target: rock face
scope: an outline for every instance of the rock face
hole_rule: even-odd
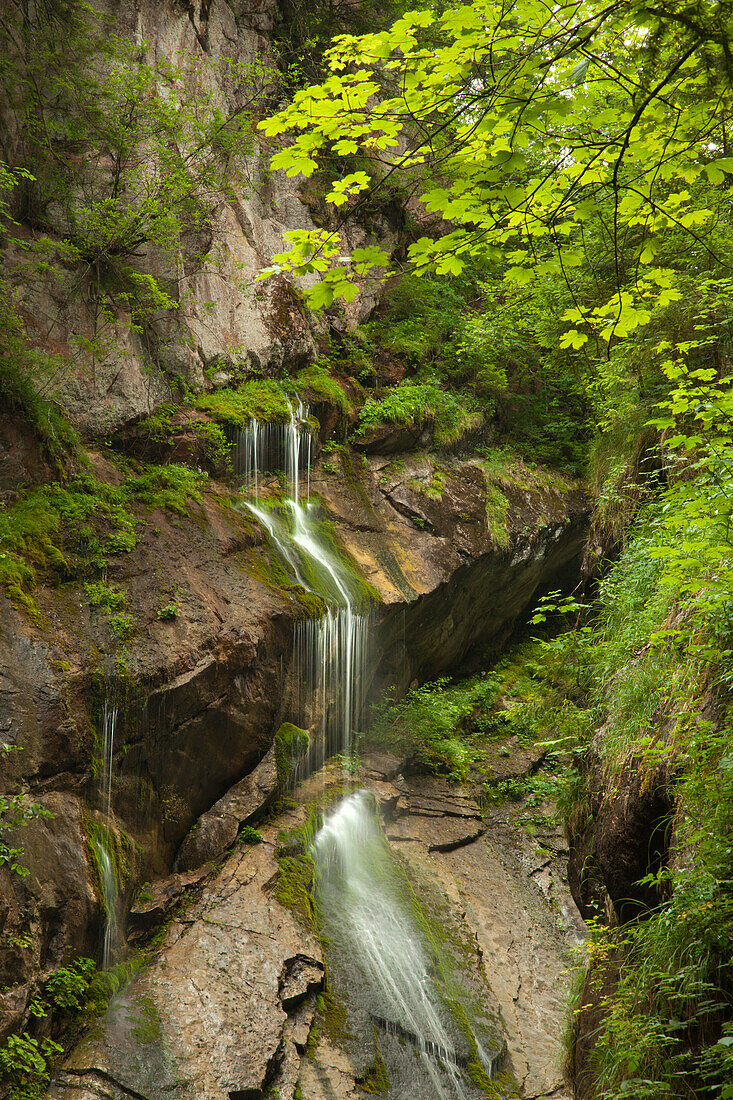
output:
[[[344,1100],[361,1095],[370,1052],[354,1048],[338,1022],[340,988],[330,987],[330,1014],[316,1013],[315,996],[323,981],[323,960],[317,940],[271,895],[278,869],[272,855],[278,831],[300,825],[314,800],[328,803],[343,790],[343,772],[333,764],[296,789],[293,807],[263,827],[264,843],[236,850],[202,888],[200,896],[176,915],[157,954],[110,1009],[106,1017],[65,1061],[48,1094],[55,1100],[122,1100],[130,1096],[153,1100],[169,1096],[200,1100],[277,1096],[283,1100],[299,1095],[312,1100]],[[570,948],[584,937],[584,928],[564,883],[565,843],[553,828],[528,838],[516,807],[495,807],[485,820],[472,797],[441,780],[395,774],[402,762],[381,753],[366,758],[356,782],[371,788],[382,807],[389,843],[407,871],[424,910],[440,917],[448,942],[461,958],[465,980],[486,1014],[498,1015],[506,1040],[498,1061],[497,1096],[566,1097],[558,1064]],[[453,844],[455,827],[464,830],[460,849]],[[482,821],[488,827],[484,836],[470,835]]]
[[[278,780],[274,743],[258,766],[229,790],[212,808],[200,816],[194,830],[187,836],[178,853],[176,860],[176,870],[187,871],[217,857],[234,843],[240,828],[267,806],[277,790]]]
[[[223,854],[243,824],[260,815],[274,791],[273,736],[281,722],[287,719],[289,668],[295,621],[305,613],[295,591],[281,586],[272,555],[257,524],[225,487],[210,481],[200,504],[189,502],[189,517],[140,508],[139,543],[131,553],[111,558],[107,578],[125,591],[135,632],[130,644],[121,650],[103,613],[91,609],[81,584],[42,588],[37,595],[43,625],[36,626],[6,602],[0,629],[3,674],[0,713],[4,739],[24,747],[4,759],[9,789],[24,788],[30,797],[57,810],[56,826],[39,820],[24,827],[22,841],[42,871],[43,892],[19,881],[11,886],[10,925],[33,940],[25,964],[10,956],[5,984],[26,988],[33,975],[61,966],[72,949],[94,954],[104,915],[97,874],[87,841],[100,799],[98,779],[105,709],[117,712],[112,751],[114,829],[121,845],[129,850],[121,892],[126,905],[136,884],[196,867]],[[435,481],[434,459],[406,455],[399,485],[385,475],[383,461],[346,454],[341,477],[316,466],[311,479],[346,553],[381,596],[371,670],[376,685],[394,681],[401,689],[470,661],[473,648],[502,641],[541,585],[557,583],[580,549],[587,505],[572,487],[524,490],[508,506],[501,531],[488,529],[486,480],[477,464],[448,457],[441,461],[444,490],[439,498],[424,491]],[[460,826],[434,844],[456,847],[481,829],[473,820],[465,834]],[[102,480],[115,477],[108,460],[92,452],[93,469]],[[176,586],[177,616],[165,620],[157,613]],[[418,526],[404,514],[407,507],[424,512],[430,525]]]
[[[664,898],[665,884],[656,885],[641,881],[651,874],[656,874],[667,864],[675,814],[675,801],[671,770],[667,762],[640,769],[638,761],[632,760],[616,774],[611,774],[600,750],[607,731],[602,726],[595,736],[587,755],[587,813],[571,824],[570,881],[579,906],[586,916],[608,909],[619,924],[642,917],[647,910],[655,908]]]
[[[491,523],[488,513],[497,492],[480,461],[406,453],[398,462],[372,457],[365,464],[343,455],[345,480],[316,472],[312,484],[336,519],[346,548],[383,600],[376,646],[380,653],[379,681],[395,684],[401,691],[470,660],[473,649],[500,646],[539,590],[573,575],[581,557],[590,505],[579,489],[561,478],[523,488],[509,482],[501,496],[501,514]]]
[[[170,1097],[185,1100],[226,1100],[261,1096],[266,1087],[278,1088],[286,1081],[293,1062],[299,1063],[315,1008],[315,997],[323,982],[323,966],[319,942],[269,895],[277,870],[271,842],[236,851],[203,890],[200,897],[174,920],[153,965],[142,972],[110,1007],[100,1039],[91,1037],[75,1049],[48,1093],[56,1100],[122,1100],[130,1095],[152,1100]],[[283,1100],[293,1092],[280,1088]]]
[[[251,117],[251,148],[237,157],[237,176],[210,214],[179,240],[176,257],[159,256],[153,246],[143,243],[131,261],[140,271],[155,275],[177,306],[150,317],[141,327],[122,297],[102,326],[103,350],[84,351],[84,344],[99,337],[98,285],[86,267],[42,277],[25,286],[21,310],[33,343],[58,355],[69,367],[56,395],[63,408],[88,439],[105,435],[149,413],[185,388],[197,391],[238,381],[252,369],[273,373],[285,364],[293,370],[314,358],[314,336],[322,326],[303,309],[300,293],[282,277],[258,283],[255,277],[282,248],[285,231],[315,227],[295,181],[269,170],[269,157],[276,149],[258,145],[256,123],[275,107],[276,83],[271,33],[279,14],[276,0],[193,0],[188,5],[165,0],[102,0],[96,7],[105,19],[107,33],[130,39],[139,47],[140,63],[153,73],[160,59],[181,68],[180,84],[193,80],[200,92],[200,101],[225,119],[244,111]],[[379,279],[362,280],[360,297],[346,308],[348,323],[365,318],[375,305]],[[102,197],[112,189],[112,176],[92,153],[89,158],[96,166],[85,181],[90,194]],[[377,214],[370,229],[390,250],[398,237],[388,217]],[[10,121],[0,142],[5,160],[14,164],[14,133],[21,128]],[[63,236],[68,228],[51,208],[48,237]],[[351,248],[367,243],[367,232],[356,227],[348,232]],[[253,97],[241,67],[261,86],[261,98]],[[170,94],[171,82],[164,84],[164,94]]]
[[[2,928],[28,946],[0,950],[5,1028],[25,1026],[33,985],[78,953],[95,956],[105,917],[99,876],[90,839],[102,822],[101,759],[106,729],[112,774],[111,834],[119,851],[120,904],[129,910],[134,888],[153,879],[149,906],[137,900],[130,934],[139,935],[200,882],[185,874],[225,855],[241,826],[263,814],[276,787],[272,736],[287,714],[287,691],[294,625],[305,611],[295,592],[283,585],[262,531],[229,486],[210,480],[199,502],[189,501],[186,515],[132,504],[140,536],[132,553],[111,554],[105,580],[123,591],[133,636],[121,642],[104,610],[92,607],[82,582],[39,586],[37,616],[32,620],[0,594],[0,736],[19,750],[1,758],[5,787],[52,812],[18,831],[30,875],[21,880],[2,869]],[[560,582],[579,556],[588,510],[583,494],[557,478],[521,486],[509,476],[500,492],[481,463],[403,450],[432,443],[430,429],[378,429],[363,442],[364,455],[344,451],[339,474],[320,464],[311,479],[345,552],[378,593],[375,685],[393,682],[401,689],[469,662],[479,647],[499,645],[542,586]],[[75,363],[57,397],[88,441],[120,430],[121,447],[135,422],[185,387],[196,391],[237,381],[250,370],[295,369],[312,358],[318,326],[285,280],[254,283],[254,275],[281,248],[283,231],[313,225],[294,183],[263,169],[262,150],[255,150],[248,166],[251,186],[237,188],[213,219],[203,265],[195,264],[182,241],[179,267],[163,274],[179,309],[154,320],[145,335],[122,308],[110,319],[112,341],[103,360],[72,359],[71,347],[94,334],[95,306],[89,283],[69,274],[67,283],[40,279],[27,287],[22,309],[34,341]],[[196,1050],[196,1067],[171,1078],[167,1052],[188,1063],[162,1007],[172,987],[142,976],[108,1032],[110,1046],[70,1063],[57,1087],[66,1095],[128,1095],[120,1051],[128,1041],[138,1053],[142,1095],[248,1097],[278,1072],[289,1083],[289,1044],[302,1044],[309,996],[321,963],[284,916],[282,944],[270,946],[267,919],[248,933],[241,909],[246,874],[265,893],[268,864],[262,847],[249,867],[241,853],[231,859],[197,906],[195,931],[182,918],[174,925],[160,969],[183,979],[187,951],[222,977],[209,1005],[219,1023],[233,1008],[231,980],[252,982],[213,930],[211,912],[250,942],[253,972],[265,967],[251,1010],[262,1014],[263,1035],[256,1059],[241,1020],[197,1039],[193,1033],[208,1004],[192,983],[179,998],[180,1020]],[[211,61],[209,92],[225,115],[239,106],[222,58],[270,60],[275,0],[198,0],[186,5],[167,0],[104,0],[110,27],[144,45],[144,58]],[[0,428],[0,503],[12,503],[21,489],[53,478],[28,431],[9,421]],[[476,816],[438,814],[444,825],[426,847],[447,854],[478,839],[483,826]],[[103,483],[117,486],[124,474],[106,452],[89,448],[90,471]],[[346,312],[346,324],[368,315],[378,290],[369,282]],[[371,229],[389,251],[399,230],[386,214],[373,216]],[[162,1015],[159,1037],[135,1046],[136,1033],[158,1035],[146,1005]],[[156,459],[197,461],[196,451],[156,455]],[[236,914],[227,907],[227,882],[238,897]],[[265,1069],[251,1076],[245,1053]],[[350,244],[364,244],[366,232],[356,228]],[[325,434],[336,413],[326,409],[322,419]],[[140,267],[155,269],[154,258],[143,255]],[[428,806],[421,826],[430,831]]]

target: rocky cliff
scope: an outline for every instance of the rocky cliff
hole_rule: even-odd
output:
[[[33,1027],[36,1035],[58,1034],[59,1018],[33,1022],[34,997],[48,975],[80,955],[98,958],[110,904],[97,844],[102,829],[112,858],[124,941],[146,934],[201,882],[247,824],[260,818],[279,790],[274,734],[287,717],[294,625],[315,612],[300,589],[284,581],[277,556],[223,465],[200,446],[215,423],[203,412],[190,413],[154,446],[142,419],[189,392],[218,390],[252,376],[291,375],[314,359],[319,338],[366,318],[377,300],[378,286],[367,283],[346,311],[314,319],[295,287],[279,277],[259,284],[253,277],[281,246],[283,231],[312,226],[310,207],[293,182],[266,168],[266,151],[255,142],[225,200],[216,204],[197,238],[180,237],[172,267],[147,246],[134,258],[139,273],[154,273],[176,306],[139,319],[123,300],[104,314],[104,352],[99,353],[99,271],[34,271],[23,284],[19,309],[34,345],[64,365],[55,399],[84,439],[62,474],[20,411],[0,424],[0,486],[13,554],[36,578],[34,589],[9,583],[0,598],[0,732],[14,750],[3,756],[3,788],[43,811],[7,837],[20,848],[27,877],[0,866],[2,1034]],[[332,444],[311,471],[311,487],[343,557],[371,588],[375,638],[367,674],[375,692],[390,683],[399,690],[470,664],[481,651],[498,649],[537,593],[575,573],[582,551],[589,505],[575,484],[548,471],[523,466],[498,474],[485,460],[432,450],[429,421],[403,433],[380,429],[354,447],[344,445],[344,411],[317,393],[304,393],[317,403],[319,445]],[[198,993],[184,1009],[189,1030],[177,1068],[142,1059],[147,1077],[111,1078],[114,1044],[91,1064],[82,1046],[66,1065],[60,1090],[73,1097],[75,1076],[92,1074],[95,1093],[161,1095],[202,1044],[225,1042],[239,1051],[230,1079],[196,1078],[181,1095],[255,1096],[270,1081],[301,1056],[322,971],[320,948],[284,910],[264,907],[257,929],[245,927],[241,899],[271,888],[275,865],[264,847],[250,862],[234,855],[166,941],[164,968],[186,970],[194,939],[204,962],[230,974],[220,1009],[231,1023],[201,1031]],[[133,2],[103,4],[107,30],[134,43],[142,68],[201,60],[202,95],[227,117],[242,110],[242,93],[225,61],[271,68],[275,2]],[[252,978],[258,985],[263,1033],[247,1070],[251,1018],[231,1021],[242,1009],[231,988]],[[387,210],[371,211],[369,227],[351,229],[353,246],[376,239],[391,251],[399,242],[399,219]],[[151,1027],[143,979],[119,1024],[123,1036]],[[45,237],[58,245],[68,227],[53,206],[46,212]],[[9,162],[22,135],[11,117],[2,142]],[[40,237],[38,226],[21,220],[14,245]],[[252,955],[239,949],[251,933]]]

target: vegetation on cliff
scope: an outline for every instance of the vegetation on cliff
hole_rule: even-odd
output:
[[[410,398],[430,409],[432,386],[470,409],[484,387],[498,403],[515,370],[549,398],[560,378],[576,403],[565,403],[559,434],[588,443],[588,471],[598,499],[587,563],[596,570],[621,554],[600,584],[599,597],[571,632],[539,643],[523,659],[534,671],[515,680],[519,702],[501,698],[504,670],[483,686],[420,688],[390,710],[386,726],[415,740],[423,758],[462,780],[481,769],[487,725],[522,722],[568,762],[566,808],[573,843],[596,831],[590,853],[613,904],[613,919],[598,924],[576,1023],[575,1082],[578,1095],[603,1097],[732,1096],[733,1002],[731,970],[730,675],[733,455],[729,353],[732,244],[728,131],[732,102],[729,5],[635,4],[504,5],[481,1],[408,13],[387,32],[338,38],[328,56],[329,78],[300,93],[262,128],[287,140],[272,165],[308,177],[336,155],[360,160],[324,196],[337,212],[331,225],[293,234],[276,268],[321,277],[306,293],[316,306],[353,296],[352,275],[388,260],[377,252],[348,251],[339,228],[387,184],[417,191],[426,209],[445,221],[438,232],[415,234],[407,250],[411,271],[449,282],[470,273],[479,292],[459,323],[444,332],[439,356],[425,356],[426,327],[406,319],[392,340],[408,379],[364,407],[364,420],[408,418]],[[636,862],[621,868],[622,853],[603,850],[609,835],[628,845],[634,828],[643,830]],[[473,365],[479,349],[489,369],[466,374],[455,348]],[[556,652],[562,653],[560,684],[550,672]]]
[[[0,25],[2,115],[15,121],[3,140],[0,168],[0,399],[6,412],[29,426],[43,454],[43,476],[12,489],[0,512],[0,587],[42,625],[33,592],[39,578],[83,583],[87,603],[128,641],[134,629],[123,588],[106,578],[107,562],[134,549],[146,508],[186,515],[205,483],[198,456],[224,468],[230,433],[254,418],[285,422],[292,393],[327,408],[323,431],[362,445],[385,424],[426,430],[431,448],[468,450],[494,477],[499,456],[511,453],[514,485],[522,462],[540,461],[586,477],[596,502],[586,564],[584,607],[553,597],[535,615],[538,632],[503,663],[470,683],[421,686],[378,716],[375,729],[458,781],[477,780],[488,797],[557,798],[580,863],[576,886],[587,915],[596,914],[588,975],[574,1011],[570,1063],[579,1097],[733,1097],[733,895],[731,693],[733,682],[733,403],[730,364],[733,239],[729,137],[732,103],[730,5],[579,1],[551,7],[528,0],[423,6],[282,3],[272,67],[203,55],[186,66],[140,64],[140,50],[77,0],[12,1]],[[316,228],[295,230],[268,274],[318,277],[287,301],[331,311],[316,333],[317,358],[217,379],[218,362],[207,365],[206,393],[192,393],[178,375],[138,432],[163,449],[163,464],[136,463],[110,448],[106,476],[90,473],[80,440],[54,400],[83,361],[97,364],[109,356],[123,314],[144,345],[151,369],[158,363],[160,317],[172,323],[186,299],[172,273],[205,271],[218,208],[247,191],[256,120],[271,108],[274,90],[288,105],[260,125],[265,138],[278,143],[270,169],[310,179]],[[62,355],[34,310],[33,288],[42,282],[58,300],[92,302],[94,322],[73,332]],[[54,1042],[14,1036],[0,1052],[2,1069],[39,1091]],[[490,755],[510,735],[522,749],[542,745],[545,769],[533,778],[495,782]],[[381,303],[362,327],[344,326],[338,299],[353,302],[366,275],[390,270]],[[69,1007],[86,973],[69,969],[46,986],[61,1007]],[[396,252],[388,257],[373,227],[394,206],[399,210]],[[638,831],[636,861],[620,870],[606,841]],[[206,81],[215,65],[237,104],[226,114]],[[26,813],[12,795],[2,800],[3,839]],[[184,463],[172,456],[186,425],[197,443]],[[280,744],[280,771],[304,748],[293,736]],[[359,224],[365,240],[350,248],[346,222]],[[12,867],[19,848],[4,838],[2,861]],[[551,617],[573,621],[570,629],[545,630]],[[617,806],[624,798],[637,814],[630,825]],[[176,619],[176,600],[160,608],[159,619]],[[370,28],[378,10],[391,29]]]

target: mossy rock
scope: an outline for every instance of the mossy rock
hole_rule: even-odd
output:
[[[288,592],[298,603],[303,612],[302,618],[313,619],[321,619],[326,612],[327,608],[327,603],[325,599],[314,592],[308,590],[301,584],[286,584],[282,586],[284,591]]]
[[[284,722],[275,734],[275,750],[278,781],[281,786],[285,786],[289,780],[293,764],[306,755],[310,746],[310,738],[307,731],[289,722]]]
[[[290,404],[280,385],[273,378],[262,380],[250,380],[237,389],[226,388],[197,398],[194,406],[219,423],[234,427],[243,427],[252,420],[271,422],[287,422],[291,415]]]

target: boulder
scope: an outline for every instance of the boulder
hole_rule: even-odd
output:
[[[219,857],[234,842],[241,827],[263,812],[272,799],[278,787],[278,779],[275,755],[276,747],[274,742],[261,762],[200,817],[184,840],[176,858],[175,866],[178,871],[189,871]]]

